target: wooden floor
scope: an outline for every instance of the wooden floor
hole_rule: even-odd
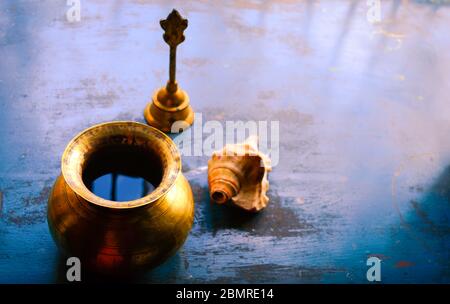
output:
[[[168,50],[162,39],[159,23],[174,7],[189,19],[186,40],[178,49],[178,82],[189,94],[197,119],[193,130],[210,121],[258,121],[279,122],[279,158],[270,175],[269,207],[260,214],[250,217],[236,209],[210,204],[206,179],[207,156],[183,156],[183,169],[193,188],[196,203],[195,224],[184,247],[166,263],[136,280],[145,282],[318,283],[366,283],[367,258],[374,255],[382,259],[382,283],[450,283],[449,255],[450,239],[450,6],[429,1],[381,1],[381,21],[372,24],[366,1],[247,1],[243,0],[221,1],[81,1],[81,21],[72,23],[67,22],[65,1],[20,1],[0,2],[0,283],[51,283],[65,280],[65,261],[60,257],[47,229],[46,206],[49,192],[60,171],[60,158],[68,141],[80,131],[96,123],[114,120],[143,121],[143,110],[154,90],[166,83],[168,71]]]

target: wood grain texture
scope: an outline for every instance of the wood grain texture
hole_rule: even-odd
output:
[[[83,1],[80,23],[69,23],[65,18],[66,7],[62,1],[1,1],[0,8],[0,82],[0,189],[2,200],[0,227],[0,283],[51,283],[65,280],[65,265],[50,237],[46,221],[46,206],[49,192],[60,171],[60,158],[67,143],[78,132],[94,124],[114,120],[133,120],[143,122],[142,112],[153,91],[165,83],[167,72],[167,53],[158,23],[174,6],[189,19],[186,42],[179,46],[177,80],[188,93],[197,116],[192,130],[208,121],[280,121],[279,161],[270,174],[269,206],[260,214],[248,215],[234,208],[212,204],[209,200],[206,172],[207,156],[183,156],[183,170],[194,191],[196,206],[194,226],[183,248],[170,260],[136,281],[166,283],[194,282],[267,283],[366,283],[367,257],[376,256],[382,259],[382,283],[449,283],[450,155],[450,108],[448,104],[450,67],[449,5],[431,5],[424,1],[382,1],[382,23],[372,24],[367,21],[365,1],[198,1],[175,1],[169,5],[162,1]],[[84,280],[96,279],[85,275]]]

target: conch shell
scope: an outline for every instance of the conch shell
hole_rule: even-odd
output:
[[[271,171],[270,160],[268,157],[258,150],[258,136],[250,136],[247,140],[242,143],[236,144],[228,144],[220,151],[214,152],[208,163],[208,181],[211,199],[219,204],[222,204],[230,200],[235,205],[250,212],[256,212],[266,207],[269,201],[266,193],[269,187],[268,176],[268,172]]]

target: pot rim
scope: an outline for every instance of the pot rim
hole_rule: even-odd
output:
[[[112,121],[94,125],[78,133],[69,143],[64,150],[61,161],[61,170],[65,181],[74,192],[89,203],[107,208],[118,209],[130,209],[150,204],[156,201],[166,194],[174,184],[181,171],[181,160],[179,152],[175,144],[170,137],[159,130],[146,124],[130,121]],[[105,128],[112,128],[115,127],[125,127],[129,128],[129,132],[135,132],[139,131],[147,133],[151,136],[161,139],[162,144],[166,146],[169,157],[168,165],[164,169],[162,180],[154,190],[145,196],[135,200],[127,201],[116,201],[108,200],[96,195],[87,188],[78,169],[81,160],[83,160],[80,150],[81,141],[85,141],[98,132],[98,130]]]

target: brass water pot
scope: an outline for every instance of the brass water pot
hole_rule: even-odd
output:
[[[179,152],[171,139],[157,129],[140,123],[119,121],[100,124],[92,127],[80,133],[67,145],[62,158],[62,173],[56,180],[48,202],[48,222],[51,233],[58,246],[69,256],[79,257],[82,265],[95,272],[107,274],[127,274],[157,266],[175,253],[184,242],[193,224],[194,210],[194,203],[192,191],[188,182],[181,172],[181,162]],[[120,172],[144,178],[155,186],[154,191],[139,199],[123,202],[108,200],[98,196],[89,190],[89,186],[96,178],[110,172]]]

